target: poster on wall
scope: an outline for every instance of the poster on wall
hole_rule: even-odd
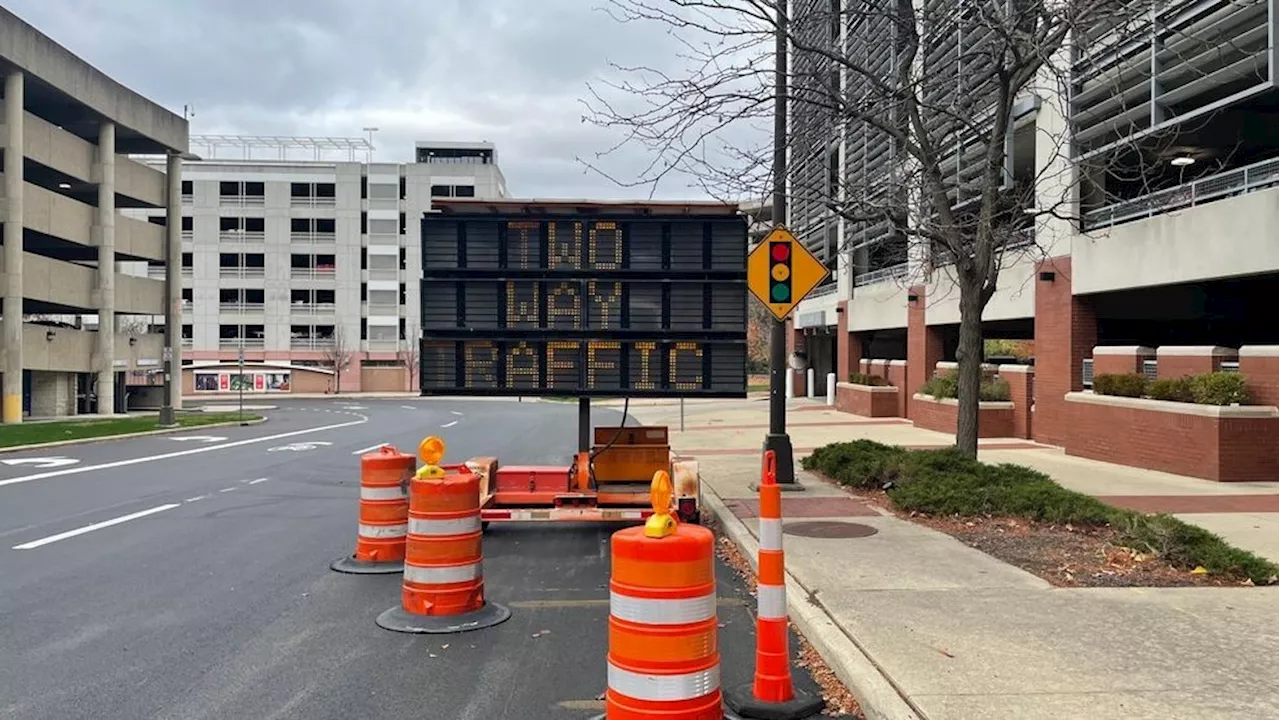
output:
[[[290,371],[276,371],[268,372],[247,372],[243,374],[212,371],[194,371],[194,392],[234,392],[259,393],[287,393],[291,390]]]

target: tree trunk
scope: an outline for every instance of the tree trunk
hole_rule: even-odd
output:
[[[961,452],[970,457],[976,458],[979,427],[979,394],[983,357],[983,341],[981,323],[983,305],[980,288],[972,280],[960,279],[960,293],[961,319],[957,352],[958,372],[958,399],[956,445]]]

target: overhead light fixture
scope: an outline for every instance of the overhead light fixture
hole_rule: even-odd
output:
[[[61,189],[70,189],[71,187],[71,183],[61,182],[57,185]]]
[[[1192,165],[1196,162],[1195,158],[1185,155],[1175,157],[1170,160],[1170,164],[1176,167],[1184,167]]]

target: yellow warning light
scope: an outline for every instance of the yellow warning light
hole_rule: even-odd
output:
[[[418,454],[420,459],[428,465],[436,465],[443,459],[446,447],[444,441],[437,436],[428,436],[422,440],[418,448]]]
[[[652,538],[662,538],[675,533],[677,522],[671,514],[671,505],[673,489],[669,474],[665,471],[660,470],[655,472],[650,487],[651,502],[654,513],[645,523],[645,536]]]

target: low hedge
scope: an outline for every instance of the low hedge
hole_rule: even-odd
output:
[[[936,399],[954,399],[958,397],[958,376],[953,370],[936,374],[920,388],[919,393],[933,396]],[[1000,401],[1005,402],[1010,401],[1011,395],[1010,387],[1007,381],[998,378],[988,380],[984,379],[981,383],[979,391],[979,401],[984,402]]]
[[[1127,547],[1156,556],[1176,567],[1186,570],[1203,567],[1211,573],[1247,577],[1258,585],[1276,583],[1277,565],[1248,552],[1232,547],[1216,535],[1167,515],[1150,515],[1106,505],[1093,497],[1063,488],[1045,474],[1026,467],[1010,464],[989,465],[965,456],[955,449],[911,451],[865,439],[822,446],[801,461],[804,468],[821,472],[841,484],[860,489],[884,489],[892,502],[901,510],[948,516],[1012,516],[1059,524],[1114,527]]]
[[[1249,404],[1251,400],[1244,377],[1238,373],[1213,372],[1178,378],[1149,381],[1141,374],[1104,374],[1093,377],[1093,390],[1094,394],[1127,397],[1147,397],[1158,400],[1222,406],[1237,404]]]
[[[889,382],[884,378],[879,376],[858,372],[851,372],[849,378],[849,383],[853,384],[877,387],[882,387],[889,386]]]

